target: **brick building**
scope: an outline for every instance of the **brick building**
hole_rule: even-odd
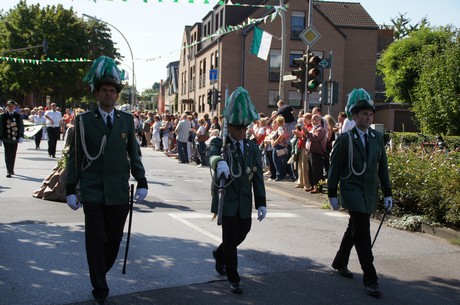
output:
[[[259,19],[274,13],[275,9],[226,5],[217,5],[200,22],[185,27],[178,69],[179,86],[178,97],[178,111],[192,110],[201,113],[220,114],[224,106],[224,92],[227,87],[230,93],[240,85],[247,89],[258,111],[269,114],[276,109],[276,102],[280,96],[296,109],[304,108],[303,96],[287,81],[280,86],[282,19],[279,15],[272,21],[262,22],[255,25],[274,36],[273,37],[267,62],[249,53],[254,35],[254,25],[243,26],[239,30],[217,35],[219,29],[242,24],[249,19]],[[376,64],[379,54],[391,41],[388,35],[383,34],[373,19],[359,3],[323,1],[313,1],[312,24],[322,37],[309,50],[322,58],[329,58],[332,51],[333,57],[332,68],[323,70],[323,80],[330,78],[339,83],[338,105],[321,106],[334,117],[345,108],[348,93],[354,88],[365,88],[373,97],[381,82],[376,74]],[[292,63],[292,59],[300,57],[305,53],[307,45],[299,38],[299,33],[303,31],[307,25],[308,11],[308,1],[292,0],[285,2],[288,6],[284,14],[285,28],[284,75],[290,75],[292,70],[296,68]],[[222,100],[214,107],[207,103],[207,91],[214,88],[222,92]],[[314,92],[309,95],[309,108],[320,105],[319,92]],[[279,1],[261,1],[247,0],[238,2],[244,4],[279,5]],[[210,70],[217,70],[217,80],[210,80]],[[382,102],[385,98],[380,86],[376,95]]]

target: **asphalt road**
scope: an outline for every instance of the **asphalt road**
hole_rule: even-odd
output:
[[[226,279],[216,274],[211,252],[220,242],[220,228],[210,218],[210,173],[208,168],[197,168],[191,165],[183,165],[159,152],[143,148],[143,158],[149,182],[149,195],[144,203],[135,206],[127,269],[127,274],[121,274],[125,244],[123,240],[118,261],[107,276],[111,290],[109,304],[355,304],[460,304],[460,248],[449,244],[446,240],[425,234],[400,231],[384,226],[374,247],[375,263],[383,296],[377,300],[363,294],[362,275],[356,253],[352,252],[349,268],[356,274],[354,279],[343,279],[329,268],[349,219],[345,213],[321,209],[321,204],[327,201],[324,196],[307,194],[294,188],[292,182],[267,183],[268,213],[264,221],[258,222],[254,216],[252,229],[246,240],[239,248],[239,268],[242,279],[243,295],[234,295],[228,291]],[[27,140],[19,146],[14,178],[7,179],[2,147],[0,151],[0,305],[92,304],[91,290],[85,257],[83,211],[71,211],[65,203],[40,200],[31,196],[58,161],[47,156],[45,141],[39,151],[35,150],[32,140]],[[371,230],[374,235],[379,223],[373,220]]]

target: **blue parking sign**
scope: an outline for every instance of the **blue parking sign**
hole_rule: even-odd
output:
[[[218,77],[218,73],[217,69],[211,69],[209,73],[210,82],[211,81],[216,81]]]

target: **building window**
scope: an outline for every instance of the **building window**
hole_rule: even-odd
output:
[[[271,107],[277,107],[277,103],[279,100],[279,94],[278,90],[269,90],[268,93],[268,106]]]
[[[299,34],[305,29],[305,11],[294,11],[292,12],[291,21],[291,32],[290,30],[292,40],[300,40]]]
[[[297,91],[289,91],[288,94],[288,104],[292,106],[293,107],[300,108],[302,105],[302,93]]]
[[[301,58],[302,57],[304,52],[301,50],[292,50],[290,51],[289,60],[289,66],[292,67],[296,67],[298,66],[293,63],[293,59],[297,58]]]
[[[269,81],[278,81],[280,80],[280,76],[281,56],[281,50],[277,49],[271,49],[270,52],[270,60],[269,77]]]

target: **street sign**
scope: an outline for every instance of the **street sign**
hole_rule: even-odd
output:
[[[216,81],[218,78],[218,73],[217,69],[211,69],[209,73],[209,77],[210,81]]]
[[[315,42],[319,40],[321,36],[317,30],[312,26],[309,26],[303,30],[299,35],[299,36],[308,46],[312,46]]]
[[[323,69],[327,69],[331,68],[330,61],[328,59],[324,58],[317,64],[320,65]]]

